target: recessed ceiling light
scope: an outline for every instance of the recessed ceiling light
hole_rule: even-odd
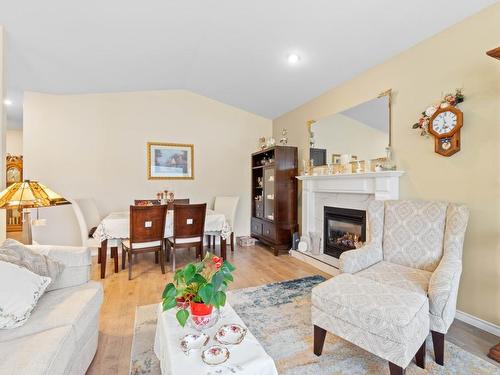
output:
[[[10,106],[14,103],[10,100],[8,99],[5,99],[3,103],[5,104],[3,105]]]
[[[288,56],[288,63],[292,65],[297,64],[300,60],[300,56],[297,54],[293,53]]]

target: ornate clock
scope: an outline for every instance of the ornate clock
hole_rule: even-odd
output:
[[[460,130],[463,125],[463,113],[457,107],[449,106],[444,108],[440,108],[430,117],[429,124],[429,131],[435,138],[435,152],[443,156],[451,156],[460,150]]]

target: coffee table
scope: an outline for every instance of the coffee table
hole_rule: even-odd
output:
[[[238,324],[246,328],[245,324],[228,303],[223,309],[219,321],[212,327],[204,331],[211,339],[202,350],[191,350],[189,357],[181,350],[180,341],[185,335],[198,332],[187,323],[184,328],[180,327],[175,317],[176,309],[163,312],[161,304],[158,305],[158,320],[155,338],[154,351],[160,362],[161,371],[163,375],[193,374],[200,375],[232,374],[249,375],[278,375],[274,362],[251,332],[248,330],[244,339],[239,345],[226,345],[230,353],[229,359],[221,365],[211,366],[204,363],[201,358],[201,351],[212,345],[219,344],[215,341],[214,336],[218,329],[225,324]]]

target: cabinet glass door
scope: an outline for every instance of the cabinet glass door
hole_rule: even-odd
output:
[[[264,200],[265,204],[264,205],[264,218],[270,220],[274,220],[275,214],[275,169],[272,167],[264,169]]]

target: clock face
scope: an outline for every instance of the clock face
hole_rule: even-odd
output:
[[[435,132],[439,134],[445,134],[450,132],[456,127],[457,123],[457,115],[453,112],[449,111],[445,111],[440,113],[433,119],[432,123],[432,127]]]

